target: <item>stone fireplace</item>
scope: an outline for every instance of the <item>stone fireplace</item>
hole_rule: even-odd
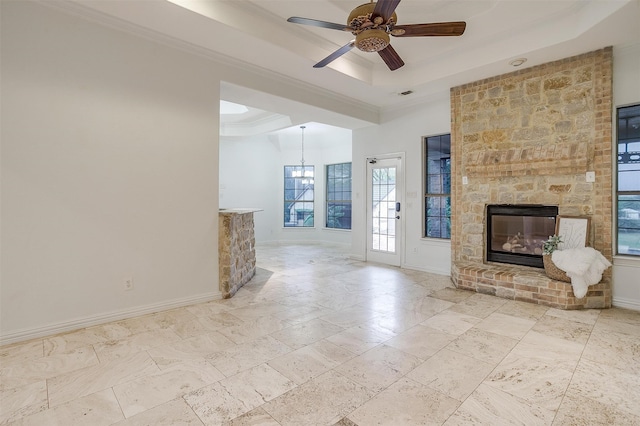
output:
[[[557,214],[565,216],[587,216],[591,218],[589,244],[610,260],[612,255],[612,91],[612,48],[600,50],[468,84],[451,89],[452,121],[451,151],[452,165],[452,279],[457,287],[501,297],[567,309],[592,308],[606,308],[611,306],[611,269],[606,271],[601,283],[590,287],[586,297],[579,299],[575,298],[570,284],[552,280],[539,267],[499,263],[487,254],[489,248],[485,241],[488,230],[486,214],[489,205],[534,205],[557,206]],[[596,182],[585,182],[586,171],[596,171]]]

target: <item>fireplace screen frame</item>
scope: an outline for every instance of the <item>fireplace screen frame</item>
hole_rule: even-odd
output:
[[[491,246],[491,237],[493,232],[492,225],[492,216],[528,216],[554,218],[553,229],[555,229],[558,213],[558,206],[546,205],[522,204],[492,204],[485,207],[485,227],[486,231],[485,240],[485,262],[495,262],[509,264],[543,268],[543,262],[542,255],[529,254],[525,253],[510,253],[502,251],[493,250]]]

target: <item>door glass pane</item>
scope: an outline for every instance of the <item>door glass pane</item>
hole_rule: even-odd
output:
[[[395,189],[396,171],[396,167],[389,167],[387,168],[376,168],[372,170],[372,194],[371,198],[372,202],[371,210],[372,214],[372,245],[371,249],[386,252],[395,253],[396,249],[395,244],[395,220],[396,214],[395,210],[396,194]]]

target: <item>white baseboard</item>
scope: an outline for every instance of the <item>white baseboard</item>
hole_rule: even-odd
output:
[[[438,275],[449,276],[451,275],[451,269],[449,268],[445,269],[427,268],[421,266],[406,264],[404,264],[400,267],[404,268],[424,272],[436,274]]]
[[[171,300],[153,304],[135,307],[124,310],[113,311],[105,313],[44,326],[20,330],[0,336],[0,346],[3,345],[57,334],[111,322],[180,307],[221,299],[223,295],[219,292],[212,292],[195,296]]]
[[[636,300],[619,298],[614,297],[612,300],[612,305],[615,307],[633,310],[638,311],[640,311],[640,301]]]

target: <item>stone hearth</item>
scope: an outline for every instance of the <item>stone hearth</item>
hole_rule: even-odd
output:
[[[522,266],[511,266],[486,262],[485,230],[485,212],[487,204],[534,204],[558,206],[559,214],[565,216],[587,216],[591,218],[590,244],[610,260],[612,256],[612,85],[612,48],[601,50],[468,84],[451,89],[452,119],[452,219],[452,280],[457,287],[497,296],[567,309],[588,308],[606,308],[611,306],[611,269],[607,270],[600,285],[590,287],[585,299],[576,299],[569,284],[549,279],[542,269]],[[596,183],[586,183],[585,171],[596,171]],[[469,183],[462,185],[463,175]]]

